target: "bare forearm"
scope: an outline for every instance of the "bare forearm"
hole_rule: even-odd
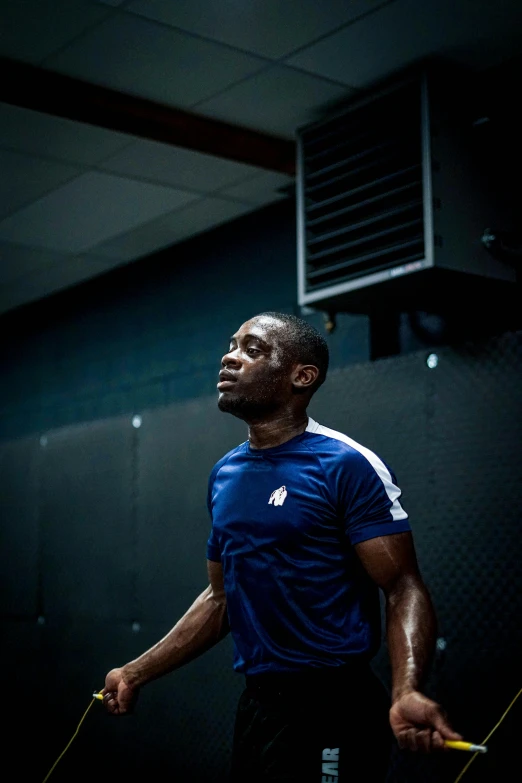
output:
[[[416,579],[406,578],[387,596],[387,637],[392,673],[392,698],[394,702],[407,692],[420,689],[426,677],[432,660],[436,636],[436,619],[432,603],[428,592],[424,585]]]
[[[164,638],[140,656],[123,667],[123,673],[125,680],[130,687],[139,687],[180,667],[199,656],[223,638],[229,631],[225,601],[214,598],[210,586],[199,596],[189,609]]]

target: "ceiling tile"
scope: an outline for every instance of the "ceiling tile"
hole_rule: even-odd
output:
[[[72,257],[83,263],[92,265],[93,270],[103,269],[107,271],[126,264],[119,259],[106,257],[89,252],[70,257]]]
[[[152,179],[157,182],[201,192],[211,191],[256,175],[260,170],[256,167],[169,145],[150,141],[139,141],[107,159],[100,167],[105,170],[121,174]]]
[[[504,0],[493,3],[489,0],[433,0],[421,3],[416,0],[397,0],[350,26],[305,49],[287,60],[288,64],[359,88],[370,86],[372,82],[388,76],[396,71],[430,55],[447,55],[484,68],[496,62],[497,50],[510,40],[510,29],[519,29],[522,22],[522,3]]]
[[[275,66],[250,78],[216,96],[197,105],[197,111],[201,114],[288,138],[294,138],[296,128],[300,125],[315,119],[315,115],[322,105],[345,97],[351,93],[345,86],[333,84],[320,78],[283,66]]]
[[[29,295],[20,285],[8,287],[4,286],[0,288],[0,315],[8,312],[18,307],[41,298],[40,294]]]
[[[322,3],[315,0],[265,0],[261,3],[243,2],[223,2],[217,3],[206,0],[132,0],[125,9],[130,11],[223,43],[270,58],[279,58],[368,12],[371,8],[382,4],[383,0],[330,0]]]
[[[174,244],[179,241],[240,216],[253,209],[253,205],[212,197],[198,200],[183,209],[177,210],[113,240],[93,248],[93,252],[99,255],[126,260],[132,260],[138,258]]]
[[[28,301],[27,295],[22,292],[19,288],[15,289],[11,288],[3,287],[0,290],[0,315],[8,312],[19,306],[27,303]],[[34,296],[33,300],[38,299],[38,296]]]
[[[44,63],[48,68],[89,82],[178,107],[187,107],[263,67],[266,62],[253,56],[231,50],[218,44],[201,40],[148,20],[123,13],[117,12],[96,28]]]
[[[93,260],[88,257],[78,257],[71,256],[62,258],[60,262],[40,270],[36,270],[1,290],[0,297],[0,312],[31,302],[72,286],[103,273],[114,267],[114,262],[107,260]]]
[[[288,197],[286,189],[291,187],[294,182],[294,178],[286,175],[273,172],[264,172],[264,173],[239,184],[224,189],[218,194],[258,205],[263,205]]]
[[[64,252],[81,253],[98,244],[184,204],[191,198],[186,192],[96,172],[88,172],[0,222],[0,239],[10,242]]]
[[[133,142],[134,138],[120,133],[26,109],[0,102],[0,146],[19,151],[84,165],[95,165],[105,158]]]
[[[79,173],[80,169],[64,164],[46,161],[35,157],[11,151],[0,149],[0,218],[4,217],[27,204],[65,182],[72,179]]]
[[[234,219],[253,210],[251,204],[229,201],[215,197],[208,197],[168,216],[167,220],[174,230],[175,242],[185,239]]]
[[[62,254],[50,251],[18,245],[0,242],[0,284],[4,285],[34,272],[61,262],[67,257]]]
[[[36,64],[40,62],[47,56],[54,52],[111,13],[110,9],[105,6],[79,0],[12,0],[8,2],[3,2],[0,14],[1,23],[0,52],[3,56]]]

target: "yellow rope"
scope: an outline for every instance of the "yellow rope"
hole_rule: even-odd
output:
[[[522,692],[522,688],[521,688],[509,705],[497,723],[482,743],[482,745],[486,745],[487,742],[496,730],[500,725]],[[454,783],[459,783],[459,782],[473,761],[479,753],[476,751],[464,767],[455,780]]]
[[[94,697],[85,711],[77,727],[75,732],[65,748],[55,762],[47,774],[42,783],[46,783],[57,765],[68,749],[77,735],[82,724],[87,714],[96,700]]]
[[[95,701],[98,696],[95,696],[85,711],[73,735],[68,743],[47,774],[42,783],[47,783],[50,776],[70,746],[77,735],[82,724]],[[497,723],[481,744],[485,745],[493,734],[503,721],[514,704],[521,694],[522,692],[522,688],[521,688],[509,705]],[[459,783],[465,773],[473,761],[479,753],[476,752],[464,767],[455,780],[454,783]]]

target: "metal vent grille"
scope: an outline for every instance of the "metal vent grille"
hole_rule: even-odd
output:
[[[353,107],[335,117],[301,130],[298,134],[299,170],[298,182],[299,244],[302,303],[319,298],[334,286],[362,277],[423,259],[425,254],[423,182],[422,117],[422,83],[414,80]]]

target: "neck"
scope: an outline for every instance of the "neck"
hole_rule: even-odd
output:
[[[308,417],[306,411],[298,412],[286,412],[273,414],[273,417],[254,422],[248,422],[249,426],[248,437],[250,446],[255,449],[260,449],[271,448],[280,445],[301,434],[305,431],[308,423]]]

